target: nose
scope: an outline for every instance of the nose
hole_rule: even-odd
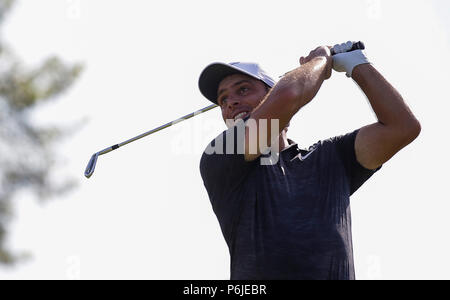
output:
[[[227,108],[231,110],[232,110],[234,106],[236,106],[241,102],[238,99],[234,98],[233,99],[229,99],[227,102]]]

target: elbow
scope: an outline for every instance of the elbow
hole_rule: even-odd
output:
[[[420,122],[415,118],[414,119],[407,123],[403,130],[403,134],[405,139],[405,142],[408,144],[415,140],[420,134],[421,130],[422,130]]]
[[[413,140],[417,138],[419,135],[421,131],[421,126],[420,122],[416,119],[415,119],[411,126],[411,136]]]

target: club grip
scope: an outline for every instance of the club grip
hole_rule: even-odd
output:
[[[354,42],[352,48],[346,52],[350,52],[356,50],[364,50],[365,48],[365,46],[363,42],[359,41],[358,42]],[[331,50],[331,55],[335,55],[336,54],[333,48]]]

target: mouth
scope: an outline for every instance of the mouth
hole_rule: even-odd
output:
[[[240,119],[242,119],[249,115],[249,112],[248,111],[245,111],[241,112],[235,115],[233,118],[235,122]]]

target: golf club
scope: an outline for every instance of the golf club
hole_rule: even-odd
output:
[[[188,119],[217,107],[216,103],[206,107],[189,114],[173,121],[163,125],[144,133],[137,136],[121,143],[111,146],[105,149],[93,154],[86,168],[85,173],[86,178],[90,178],[94,172],[96,165],[97,160],[99,156],[108,153],[121,147],[125,145],[135,141],[152,134],[161,130],[167,128],[180,122]]]
[[[164,129],[183,121],[210,110],[218,106],[219,105],[213,104],[189,114],[173,121],[163,125],[130,139],[119,144],[116,144],[98,152],[93,154],[86,168],[84,173],[85,177],[90,178],[95,170],[96,164],[99,156],[110,152],[119,148],[125,145]],[[352,47],[348,52],[353,51],[358,49],[362,50],[366,48],[363,42],[359,41],[354,43]],[[336,55],[332,47],[331,54]]]

